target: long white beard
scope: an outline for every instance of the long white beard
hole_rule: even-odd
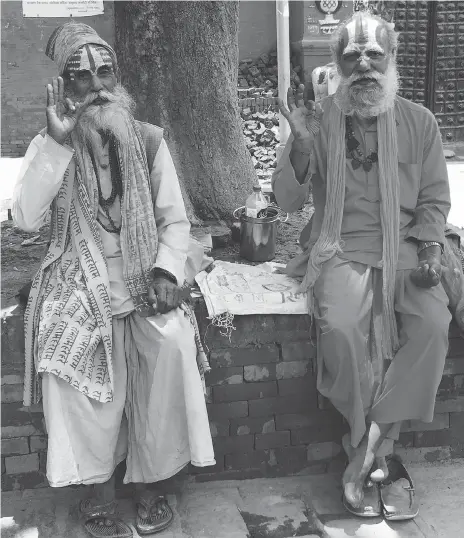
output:
[[[355,74],[348,77],[342,76],[333,100],[345,115],[356,115],[367,118],[371,117],[375,117],[385,112],[393,107],[395,99],[399,86],[399,77],[395,62],[391,61],[385,73],[371,72],[367,74]],[[378,84],[373,84],[369,87],[352,83],[367,76],[376,80]]]
[[[132,98],[129,94],[121,85],[117,85],[111,93],[103,89],[97,93],[93,93],[87,96],[84,103],[89,104],[79,118],[75,129],[80,141],[85,144],[90,143],[93,147],[100,138],[100,132],[108,132],[114,135],[121,144],[126,144],[129,140],[129,132],[127,128],[128,122],[133,116],[133,112],[135,108],[135,104]],[[107,100],[107,102],[100,104],[91,104],[99,97]]]

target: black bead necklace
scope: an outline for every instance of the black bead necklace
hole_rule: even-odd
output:
[[[354,133],[352,120],[352,116],[346,116],[346,132],[345,136],[346,140],[347,154],[349,158],[353,161],[351,162],[353,170],[357,170],[361,165],[366,172],[371,171],[373,163],[378,162],[378,154],[377,150],[373,150],[366,158],[360,148],[360,142],[355,138]]]
[[[99,205],[110,223],[107,225],[97,218],[98,221],[105,230],[110,233],[120,233],[121,229],[121,226],[117,226],[110,214],[110,208],[114,203],[117,196],[119,195],[120,201],[122,200],[122,182],[115,139],[114,136],[110,136],[109,141],[109,163],[111,182],[112,186],[110,195],[108,198],[104,198],[102,193],[98,168],[95,161],[95,157],[90,147],[89,148],[89,152],[97,181],[97,185],[99,201]]]

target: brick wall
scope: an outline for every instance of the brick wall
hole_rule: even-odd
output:
[[[44,55],[45,48],[52,31],[67,20],[63,18],[22,18],[22,1],[2,2],[1,10],[2,40],[1,75],[2,81],[2,91],[1,153],[3,157],[19,157],[23,156],[31,139],[45,126],[46,85],[52,77],[57,75],[55,64]],[[114,44],[114,20],[113,1],[104,1],[104,15],[75,19],[93,26],[99,34],[112,45]]]
[[[209,326],[204,303],[197,304],[197,315],[201,332],[206,338],[212,370],[207,377],[207,404],[217,463],[215,467],[198,468],[192,467],[186,470],[194,480],[203,480],[287,475],[300,472],[319,473],[341,469],[343,464],[340,439],[347,427],[327,400],[317,395],[314,362],[315,348],[308,339],[310,325],[308,316],[286,316],[268,315],[235,317],[235,328],[230,341],[219,333],[219,329]],[[23,317],[18,307],[2,311],[2,490],[47,487],[45,475],[47,439],[41,409],[22,409],[23,352]],[[464,340],[459,338],[457,328],[453,325],[450,331],[450,347],[443,378],[438,394],[434,421],[428,425],[413,420],[404,424],[397,450],[409,461],[435,461],[464,456]]]

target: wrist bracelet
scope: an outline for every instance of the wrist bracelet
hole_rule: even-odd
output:
[[[160,277],[168,279],[168,280],[177,285],[177,279],[173,274],[166,270],[158,267],[156,267],[152,269],[152,275],[153,279],[157,277]]]
[[[423,250],[432,246],[439,246],[441,250],[442,255],[443,253],[443,247],[441,243],[434,241],[426,241],[421,244],[418,249],[418,254],[423,251]]]

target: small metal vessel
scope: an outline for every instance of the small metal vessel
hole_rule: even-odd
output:
[[[252,262],[264,262],[272,260],[275,256],[277,229],[277,223],[284,222],[288,219],[288,214],[284,221],[280,218],[279,209],[271,206],[267,207],[267,216],[259,218],[248,217],[245,213],[245,207],[238,207],[234,212],[234,217],[240,221],[240,256]]]

